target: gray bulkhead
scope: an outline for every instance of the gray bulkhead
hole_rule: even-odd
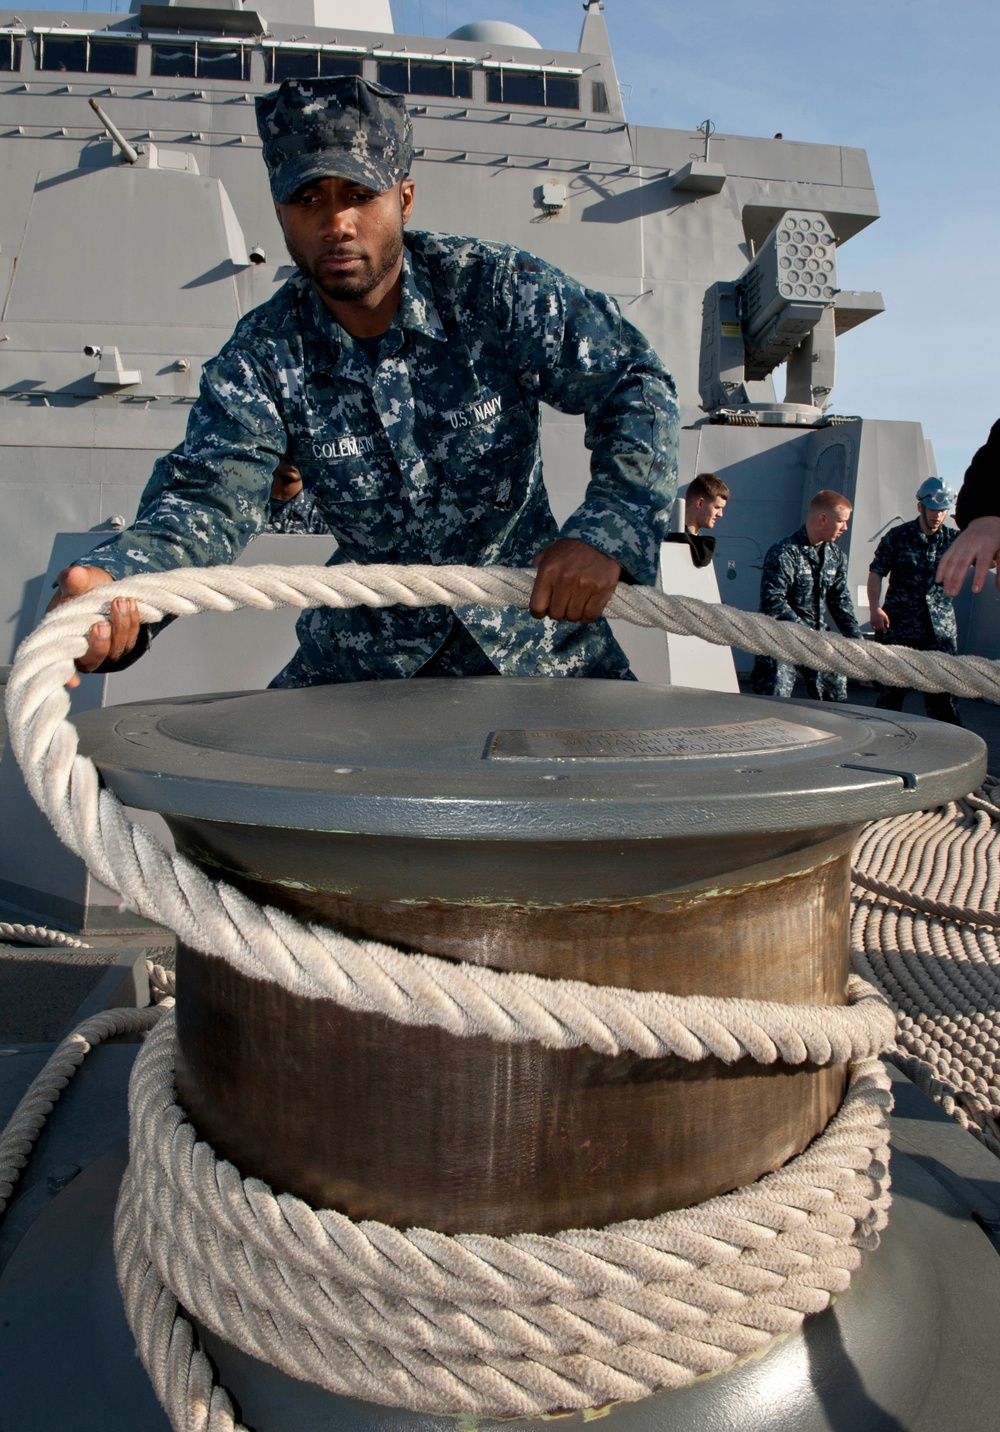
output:
[[[132,513],[155,456],[180,440],[203,362],[223,345],[239,315],[270,296],[290,272],[262,170],[252,102],[291,52],[357,64],[373,80],[389,65],[453,64],[455,96],[411,95],[416,141],[417,225],[518,243],[618,299],[626,316],[646,333],[677,379],[683,408],[682,483],[703,469],[724,475],[734,494],[718,534],[716,568],[725,602],[756,608],[761,557],[769,544],[800,524],[811,491],[833,485],[856,500],[850,571],[852,590],[863,585],[874,540],[895,517],[912,515],[914,490],[933,465],[918,424],[864,420],[814,427],[732,426],[708,421],[699,404],[699,365],[705,292],[717,280],[735,280],[786,209],[822,211],[841,245],[879,215],[866,156],[851,148],[712,134],[710,155],[700,132],[627,125],[601,7],[591,0],[578,51],[551,51],[489,40],[439,40],[346,28],[364,7],[326,0],[320,26],[287,0],[264,20],[250,11],[149,5],[129,16],[26,10],[0,30],[12,68],[0,72],[0,127],[4,201],[0,209],[0,497],[8,539],[0,575],[4,649],[11,650],[31,625],[55,531],[87,530]],[[559,516],[577,504],[588,472],[581,420],[547,412],[543,438],[547,481]],[[113,38],[135,49],[135,75],[42,68],[76,38],[88,63]],[[837,329],[843,331],[882,307],[877,294],[837,296]],[[93,96],[141,155],[126,165],[87,102]],[[196,56],[188,77],[153,74],[177,50]],[[755,403],[775,402],[768,378],[746,385]],[[551,103],[576,92],[578,108]]]

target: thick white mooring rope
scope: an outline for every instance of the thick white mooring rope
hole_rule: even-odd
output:
[[[72,657],[92,622],[93,604],[81,597],[56,611],[23,645],[7,682],[7,707],[11,741],[33,795],[63,838],[99,879],[121,893],[128,908],[174,930],[190,947],[222,957],[248,976],[272,980],[298,996],[331,998],[351,1009],[385,1014],[408,1024],[433,1022],[458,1035],[486,1034],[504,1041],[537,1040],[556,1049],[586,1044],[607,1055],[627,1049],[647,1058],[673,1054],[693,1060],[713,1055],[731,1062],[747,1054],[761,1062],[827,1062],[867,1056],[883,1045],[885,1014],[858,990],[844,1009],[777,1006],[755,1001],[684,998],[497,971],[425,955],[411,956],[374,941],[355,941],[332,930],[307,925],[272,907],[263,909],[227,884],[216,885],[181,855],[169,855],[144,826],[130,824],[118,799],[100,787],[94,763],[78,754],[64,684],[72,670]],[[372,595],[382,602],[398,599],[414,569],[248,569],[276,603],[275,588],[295,578],[314,601],[322,594],[309,585],[317,575],[346,573],[349,595],[326,592],[337,605],[360,601],[358,573],[392,574]],[[125,590],[140,581],[147,598],[162,585],[173,598],[179,578],[183,578],[185,612],[198,600],[213,608],[220,576],[232,576],[230,568],[139,578],[100,591]],[[417,569],[409,596],[424,592],[431,572],[452,579],[455,569]],[[467,597],[470,578],[461,568],[449,585]],[[59,620],[61,612],[75,613],[73,633]],[[193,576],[207,579],[201,596]],[[436,585],[425,599],[441,599]]]
[[[197,1139],[173,1093],[173,1020],[167,1019],[137,1058],[131,1086],[131,1160],[116,1213],[116,1254],[126,1311],[145,1366],[176,1431],[244,1432],[183,1310],[253,1356],[334,1391],[425,1410],[543,1412],[555,1407],[585,1407],[686,1383],[695,1375],[722,1369],[824,1308],[877,1241],[888,1211],[888,1080],[877,1059],[857,1061],[842,1109],[805,1153],[748,1188],[660,1217],[552,1235],[457,1236],[351,1220],[246,1179]],[[54,1103],[90,1048],[105,1038],[153,1029],[174,1004],[169,997],[150,1010],[109,1010],[88,1020],[63,1042],[25,1094],[0,1140],[0,1213]]]
[[[154,1002],[152,1006],[141,1009],[117,1007],[98,1012],[84,1020],[62,1039],[22,1096],[0,1134],[0,1218],[5,1212],[16,1184],[29,1160],[33,1148],[64,1089],[73,1078],[92,1049],[111,1038],[147,1033],[160,1017],[173,1007],[176,981],[174,972],[146,961]]]
[[[308,927],[211,883],[182,857],[168,857],[143,828],[133,828],[77,747],[64,688],[94,617],[119,596],[135,596],[144,621],[210,609],[372,605],[526,606],[534,574],[500,569],[345,567],[186,570],[108,585],[59,609],[23,644],[6,688],[12,742],[32,793],[69,846],[136,911],[172,928],[189,944],[293,990],[469,1034],[654,1054],[830,1062],[853,1058],[850,1092],[840,1113],[804,1154],[756,1185],[693,1209],[607,1229],[487,1240],[351,1223],[245,1180],[197,1141],[174,1100],[167,1025],[136,1061],[133,1096],[134,1156],[119,1212],[118,1245],[128,1315],[148,1369],[175,1427],[233,1428],[233,1412],[176,1308],[175,1295],[231,1342],[325,1386],[428,1411],[513,1413],[588,1406],[675,1385],[730,1362],[824,1306],[876,1238],[886,1207],[886,1077],[871,1056],[889,1038],[889,1020],[859,983],[844,1010],[652,995],[465,967]],[[1000,668],[986,661],[875,647],[645,589],[620,588],[607,614],[867,679],[1000,700]],[[199,1260],[214,1245],[210,1270]]]
[[[167,615],[191,615],[201,611],[231,611],[246,607],[258,609],[403,605],[413,607],[441,604],[458,609],[466,606],[527,608],[535,575],[534,570],[497,567],[360,565],[279,567],[265,564],[248,567],[181,568],[168,572],[135,576],[96,589],[58,608],[21,644],[8,686],[8,707],[22,704],[21,692],[35,670],[61,663],[60,686],[72,673],[72,661],[86,651],[85,634],[97,614],[106,614],[113,599],[134,596],[143,622],[157,622]],[[621,583],[606,609],[607,616],[761,654],[799,665],[840,672],[856,679],[1000,701],[1000,664],[978,657],[961,657],[854,640],[734,608]]]

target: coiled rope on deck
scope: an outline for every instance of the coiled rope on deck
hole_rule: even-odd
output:
[[[693,1208],[595,1230],[495,1238],[395,1229],[373,1221],[358,1224],[247,1179],[199,1140],[175,1100],[172,1035],[172,972],[150,971],[162,1003],[148,1010],[109,1010],[83,1023],[57,1050],[25,1095],[0,1140],[0,1190],[5,1201],[55,1100],[92,1045],[120,1033],[156,1031],[136,1060],[131,1086],[131,1160],[116,1215],[116,1254],[127,1315],[148,1373],[175,1429],[243,1432],[183,1309],[250,1354],[334,1391],[428,1411],[529,1414],[644,1395],[726,1367],[824,1308],[879,1238],[888,1206],[888,1079],[875,1058],[854,1063],[847,1097],[835,1118],[803,1154],[756,1184]]]
[[[997,911],[1000,888],[1000,809],[994,799],[999,783],[989,778],[980,791],[937,809],[876,822],[866,828],[855,847],[853,877],[860,890],[856,896],[853,923],[853,961],[857,971],[880,990],[898,1015],[897,1040],[891,1059],[951,1116],[1000,1156],[1000,916]]]
[[[0,922],[0,942],[50,948],[56,947],[72,949],[88,949],[86,942],[61,930],[29,924]]]
[[[845,1102],[825,1130],[801,1156],[748,1188],[660,1217],[550,1235],[451,1235],[350,1220],[331,1210],[314,1211],[292,1195],[275,1196],[261,1180],[244,1179],[197,1138],[173,1092],[173,1031],[164,1020],[141,1051],[133,1076],[131,1160],[115,1226],[119,1276],[141,1355],[175,1428],[188,1426],[190,1385],[210,1386],[187,1331],[176,1332],[175,1299],[221,1337],[290,1374],[339,1393],[421,1411],[526,1416],[635,1398],[723,1369],[824,1308],[877,1241],[888,1207],[888,1081],[877,1059],[855,1064]],[[215,1388],[213,1429],[234,1426]]]
[[[127,1311],[148,1370],[175,1426],[234,1427],[235,1419],[175,1303],[178,1292],[197,1315],[243,1349],[326,1386],[421,1410],[506,1414],[588,1406],[679,1384],[730,1362],[824,1306],[878,1235],[887,1205],[887,1080],[873,1056],[891,1037],[891,1018],[859,981],[845,1009],[650,995],[451,964],[305,925],[211,882],[181,856],[170,857],[142,827],[133,827],[77,746],[64,689],[94,617],[119,596],[135,596],[144,622],[203,610],[359,605],[526,606],[534,574],[500,569],[347,567],[185,570],[102,587],[60,608],[22,644],[6,690],[12,743],[33,795],[68,845],[135,910],[254,976],[409,1022],[434,1022],[453,1032],[617,1052],[826,1063],[853,1059],[850,1091],[839,1114],[806,1152],[757,1184],[695,1208],[606,1229],[488,1240],[354,1223],[244,1180],[196,1139],[174,1099],[166,1023],[138,1058],[133,1083],[134,1155],[119,1211],[117,1242]],[[867,679],[1000,700],[1000,669],[989,662],[881,648],[646,589],[619,588],[607,614]]]

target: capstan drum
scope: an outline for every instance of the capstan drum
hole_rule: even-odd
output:
[[[861,710],[610,681],[483,678],[374,683],[162,701],[106,710],[80,719],[81,744],[126,804],[162,811],[179,848],[206,872],[265,904],[360,938],[475,965],[632,989],[836,1006],[847,998],[850,849],[862,822],[942,802],[982,778],[981,745],[954,728]],[[406,1025],[243,974],[215,954],[180,948],[177,1091],[197,1131],[245,1174],[351,1217],[453,1232],[543,1232],[650,1216],[748,1184],[805,1149],[840,1105],[845,1068],[642,1057],[457,1036],[440,1027]]]

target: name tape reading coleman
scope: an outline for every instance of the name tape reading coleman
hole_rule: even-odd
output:
[[[564,729],[558,730],[497,730],[490,735],[484,755],[491,759],[625,759],[667,757],[673,758],[756,754],[832,740],[830,733],[776,719],[768,719],[699,727],[660,729],[613,730]]]
[[[365,456],[375,451],[375,438],[368,436],[345,435],[332,441],[312,443],[313,457],[327,459]]]

